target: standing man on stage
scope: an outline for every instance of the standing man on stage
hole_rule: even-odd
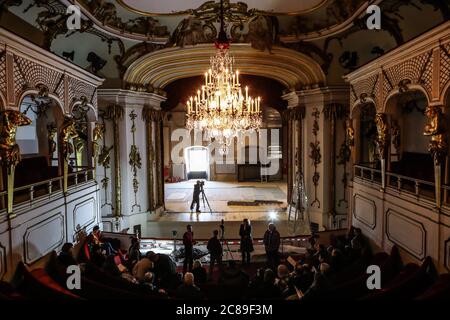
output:
[[[199,180],[198,179],[195,185],[194,184],[193,198],[190,208],[190,209],[192,213],[194,206],[194,202],[196,205],[196,212],[198,213],[202,212],[199,210],[200,206],[200,202],[199,198],[200,198],[201,187],[200,183],[201,184]]]
[[[272,223],[270,223],[264,235],[264,239],[263,241],[265,248],[267,259],[268,267],[273,270],[277,270],[277,267],[279,263],[279,255],[280,237],[280,233],[276,229],[275,225]]]
[[[250,253],[254,251],[252,235],[252,230],[250,222],[248,219],[244,219],[242,224],[240,225],[240,229],[239,234],[241,239],[240,244],[240,249],[242,256],[242,265],[249,264],[250,264]]]
[[[222,263],[222,257],[223,251],[222,246],[219,239],[218,238],[219,231],[214,229],[213,233],[213,237],[209,239],[207,246],[210,255],[209,276],[211,278],[213,271],[215,262],[216,264],[216,261],[220,269],[221,269]]]
[[[185,273],[189,270],[190,271],[192,270],[193,262],[193,245],[195,244],[193,231],[192,230],[192,225],[188,224],[190,225],[187,225],[187,231],[184,233],[183,238],[184,251],[185,257],[183,267],[183,273]]]

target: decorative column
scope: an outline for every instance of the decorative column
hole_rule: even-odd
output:
[[[13,209],[14,189],[14,180],[15,168],[21,160],[20,149],[16,141],[16,132],[18,127],[31,124],[31,120],[17,110],[2,110],[0,113],[0,157],[2,165],[6,168],[7,180],[7,213],[10,218],[14,217]]]
[[[103,207],[103,223],[113,225],[116,230],[139,228],[142,235],[146,234],[148,214],[155,211],[158,200],[157,195],[158,186],[157,175],[154,170],[157,159],[157,148],[158,144],[155,140],[158,131],[153,132],[156,120],[161,116],[160,104],[166,98],[158,94],[138,91],[110,89],[100,89],[98,95],[101,110],[105,110],[103,117],[105,120],[110,119],[107,123],[107,137],[114,149],[114,165],[111,173],[114,187],[110,192],[115,198],[112,203],[116,206],[120,206],[120,211],[114,209],[110,211],[108,207]]]
[[[330,170],[331,174],[330,179],[330,209],[329,214],[333,220],[333,225],[337,224],[336,223],[336,162],[336,155],[337,135],[336,124],[338,119],[341,119],[345,116],[346,112],[344,105],[337,103],[326,104],[323,111],[325,118],[329,121],[330,125],[329,136],[331,136],[331,144],[329,162]],[[344,179],[346,179],[345,172],[344,174]]]
[[[146,142],[147,165],[147,183],[148,189],[147,187],[148,199],[148,211],[150,212],[155,209],[154,198],[154,188],[153,190],[154,182],[154,178],[153,174],[154,168],[154,158],[153,133],[153,129],[154,111],[150,106],[146,105],[143,109],[142,113],[142,117],[146,124],[146,138],[147,144]]]
[[[377,129],[377,136],[376,140],[377,152],[380,158],[381,168],[381,191],[385,192],[386,184],[386,167],[387,151],[387,147],[389,143],[389,134],[388,127],[386,119],[386,115],[382,113],[377,113],[376,116],[375,121]]]
[[[157,201],[156,205],[159,207],[163,206],[164,202],[164,183],[162,155],[163,151],[162,131],[163,129],[163,115],[161,111],[157,113],[157,119],[155,119],[155,143],[156,157],[155,162],[156,168],[157,190]]]
[[[440,209],[441,207],[441,191],[442,173],[441,175],[442,166],[448,153],[447,131],[446,120],[443,114],[441,107],[437,106],[428,106],[425,113],[429,120],[428,124],[425,126],[423,134],[431,137],[428,149],[433,159],[434,163],[435,185],[435,191],[436,207]]]
[[[111,104],[106,108],[104,116],[104,120],[111,120],[113,125],[113,138],[114,144],[113,148],[114,166],[114,196],[115,194],[114,203],[114,215],[116,219],[120,218],[122,214],[121,191],[121,176],[120,153],[120,142],[119,121],[123,118],[124,114],[124,109],[121,105],[115,104]]]
[[[293,178],[292,171],[293,166],[292,155],[292,141],[293,133],[291,120],[289,119],[290,115],[288,112],[287,127],[287,180],[287,199],[288,203],[291,203],[292,199]]]
[[[345,86],[340,87],[328,87],[292,92],[282,97],[288,101],[289,109],[304,109],[301,126],[297,123],[298,128],[302,133],[301,142],[296,147],[305,149],[302,153],[302,163],[297,163],[296,167],[303,171],[307,197],[307,208],[306,212],[311,222],[316,223],[321,227],[331,228],[337,225],[340,220],[348,219],[348,208],[337,203],[337,193],[345,193],[344,181],[335,177],[342,171],[337,166],[337,150],[345,138],[344,125],[338,125],[347,111],[345,107],[349,104],[349,89]]]

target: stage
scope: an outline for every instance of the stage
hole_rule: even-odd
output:
[[[165,210],[161,215],[150,215],[147,225],[147,233],[158,238],[172,238],[172,231],[176,231],[179,236],[183,234],[187,224],[193,224],[196,239],[208,239],[211,235],[212,230],[219,229],[222,218],[225,226],[225,238],[230,239],[239,239],[239,227],[245,217],[251,220],[254,238],[262,238],[269,222],[274,222],[282,237],[297,235],[309,235],[309,221],[299,222],[295,231],[293,222],[288,220],[286,196],[287,184],[282,182],[252,183],[205,181],[204,191],[211,208],[210,212],[205,200],[205,207],[201,199],[201,213],[190,213],[190,206],[192,199],[193,186],[197,180],[190,180],[183,182],[165,184]],[[241,205],[229,205],[228,201],[241,202]],[[253,201],[258,201],[257,205],[252,205]]]

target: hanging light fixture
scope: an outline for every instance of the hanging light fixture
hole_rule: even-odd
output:
[[[204,83],[194,97],[190,97],[186,103],[187,107],[187,118],[186,127],[191,130],[195,129],[204,131],[209,139],[213,139],[219,143],[220,147],[219,151],[222,155],[227,154],[236,136],[241,133],[251,132],[259,129],[262,122],[262,113],[260,107],[261,98],[252,98],[249,94],[249,90],[247,86],[242,91],[239,75],[239,71],[234,69],[234,58],[229,53],[230,43],[227,37],[225,30],[223,7],[223,0],[220,1],[220,31],[217,39],[215,43],[216,51],[215,55],[210,59],[210,69],[204,73]]]

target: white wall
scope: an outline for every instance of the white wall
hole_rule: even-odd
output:
[[[64,242],[75,242],[77,230],[86,229],[89,233],[93,227],[100,223],[99,204],[99,192],[98,185],[92,180],[74,187],[70,187],[66,197],[60,192],[54,193],[50,198],[48,195],[34,200],[33,204],[23,203],[14,207],[15,217],[9,220],[4,211],[0,212],[0,279],[9,279],[19,261],[23,261],[26,265],[31,265],[45,255],[54,250],[59,251]]]
[[[399,247],[404,262],[411,262],[420,263],[429,255],[439,270],[444,273],[450,271],[450,220],[450,207],[444,207],[440,213],[436,211],[434,202],[403,193],[399,193],[393,189],[387,188],[386,193],[380,192],[380,185],[367,183],[356,177],[352,189],[352,198],[350,204],[350,212],[353,226],[361,228],[364,234],[378,247],[389,252],[394,244]]]

